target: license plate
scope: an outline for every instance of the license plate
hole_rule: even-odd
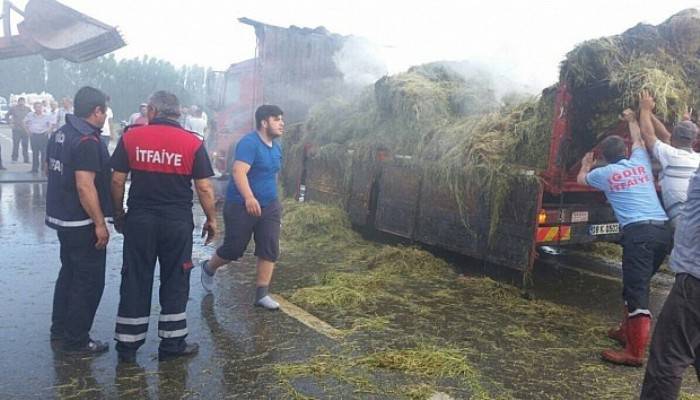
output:
[[[571,222],[574,223],[588,222],[589,216],[589,215],[588,211],[573,211],[571,215]]]
[[[618,223],[612,223],[610,224],[603,224],[593,225],[589,226],[589,235],[596,235],[615,234],[619,233],[620,229]]]

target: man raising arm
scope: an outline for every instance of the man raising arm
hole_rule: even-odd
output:
[[[602,157],[609,165],[591,170],[593,163],[593,153],[588,153],[581,162],[582,166],[577,179],[579,183],[592,186],[604,192],[621,226],[623,254],[622,260],[623,278],[623,296],[626,306],[624,317],[618,329],[613,329],[608,332],[608,336],[619,341],[625,347],[623,351],[607,350],[602,353],[602,357],[609,362],[634,366],[642,366],[649,334],[651,314],[648,308],[649,300],[649,286],[651,278],[661,264],[670,246],[670,232],[666,224],[667,217],[662,208],[656,192],[650,159],[644,147],[639,126],[632,111],[626,109],[622,116],[627,121],[632,142],[632,155],[627,158],[627,146],[620,136],[611,136],[602,141],[599,145]]]

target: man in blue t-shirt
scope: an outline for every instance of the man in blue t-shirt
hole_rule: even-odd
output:
[[[282,207],[277,196],[277,175],[281,167],[282,157],[281,147],[276,140],[284,133],[283,111],[276,105],[262,105],[255,112],[256,130],[244,136],[236,145],[232,176],[227,193],[224,212],[225,232],[224,241],[210,260],[202,262],[201,282],[205,290],[211,292],[216,269],[241,257],[246,249],[252,235],[255,242],[255,254],[257,258],[257,275],[255,305],[272,310],[278,309],[280,305],[267,294],[276,260],[279,254],[279,239],[281,223]]]
[[[618,364],[639,366],[643,364],[646,345],[648,341],[652,313],[648,310],[650,281],[670,249],[671,235],[667,223],[668,219],[659,200],[654,183],[651,162],[642,140],[640,128],[634,113],[629,109],[622,114],[628,122],[630,134],[633,141],[631,156],[627,158],[627,146],[619,136],[609,136],[600,145],[603,158],[608,165],[591,170],[594,163],[593,153],[589,153],[585,156],[577,179],[579,183],[592,186],[604,192],[620,224],[623,236],[621,242],[623,249],[622,265],[623,273],[623,296],[626,306],[625,316],[619,328],[608,333],[610,337],[616,339],[626,348],[622,351],[606,350],[601,354],[605,360]]]

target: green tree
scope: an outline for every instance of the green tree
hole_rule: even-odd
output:
[[[72,97],[81,86],[89,85],[101,89],[111,97],[111,104],[116,120],[125,119],[132,113],[137,111],[140,103],[145,102],[150,94],[157,90],[168,90],[176,94],[184,105],[196,104],[204,106],[206,77],[210,69],[196,65],[177,68],[169,62],[146,56],[138,58],[118,60],[111,54],[84,63],[76,64],[63,60],[45,61],[39,56],[31,56],[0,61],[0,96],[6,97],[14,93],[47,91],[57,99],[65,96]]]

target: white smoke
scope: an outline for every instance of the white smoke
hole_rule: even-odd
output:
[[[343,75],[346,84],[354,86],[364,86],[372,84],[380,78],[388,73],[387,67],[380,54],[378,47],[374,45],[366,39],[353,36],[351,36],[346,39],[342,48],[334,54],[334,61],[338,69]]]

